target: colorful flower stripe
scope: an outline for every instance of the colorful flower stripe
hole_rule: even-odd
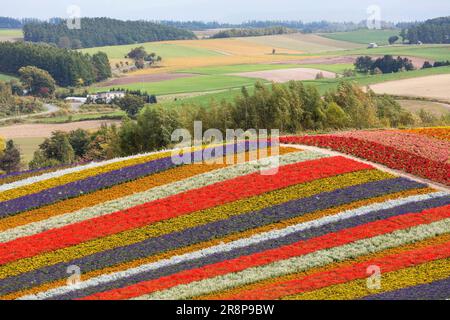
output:
[[[450,276],[448,278],[430,283],[414,286],[409,287],[397,290],[398,291],[387,292],[375,295],[372,295],[365,298],[367,300],[422,300],[426,299],[441,300],[450,298]],[[450,260],[446,259],[444,267],[447,272],[450,268]]]
[[[427,188],[414,189],[359,201],[325,210],[303,215],[295,218],[238,233],[233,234],[224,238],[216,239],[169,251],[145,258],[122,263],[118,265],[92,271],[87,273],[83,273],[83,277],[84,283],[88,286],[92,285],[86,280],[91,279],[95,284],[106,282],[110,282],[109,276],[118,278],[127,277],[133,274],[142,272],[153,263],[160,260],[169,260],[177,256],[184,256],[175,258],[191,257],[187,254],[192,253],[197,254],[200,252],[204,255],[219,252],[225,243],[228,244],[232,242],[237,245],[237,240],[250,237],[252,240],[256,234],[262,233],[266,233],[272,230],[279,230],[302,223],[338,214],[339,212],[350,211],[364,207],[368,210],[367,206],[376,205],[386,202],[386,207],[392,204],[391,200],[399,200],[406,197],[402,203],[417,201],[438,196],[438,193],[428,194],[434,190]],[[59,280],[26,290],[4,296],[0,299],[14,299],[26,295],[32,295],[57,288],[58,292],[66,288],[58,288],[65,285],[65,281]],[[206,251],[207,248],[215,251]],[[425,198],[419,198],[418,196],[427,197]],[[67,290],[69,292],[74,290]]]
[[[62,185],[36,193],[31,194],[18,198],[0,203],[0,218],[34,208],[41,206],[46,205],[65,199],[78,196],[101,189],[113,186],[117,184],[129,181],[148,175],[164,171],[176,167],[171,157],[167,157],[129,167],[122,168],[115,171],[110,171],[81,180]],[[207,150],[196,151],[190,155],[196,157],[194,154],[198,154],[200,159],[204,155],[206,160],[208,159]],[[225,146],[224,146],[223,155],[231,151]],[[249,147],[249,143],[245,143],[245,151]],[[238,146],[234,144],[234,152],[238,150]],[[14,191],[22,192],[24,189],[15,189]],[[15,192],[8,191],[11,194]]]
[[[450,155],[450,142],[433,139],[423,135],[410,134],[406,131],[394,130],[376,130],[372,131],[358,131],[342,132],[334,134],[335,136],[356,138],[362,140],[374,142],[389,146],[394,146],[399,150],[405,151],[420,157],[432,160],[438,162],[443,162],[447,161]]]
[[[339,223],[334,223],[334,225],[319,227],[321,226],[320,221],[303,224],[286,228],[282,230],[270,232],[259,236],[255,236],[249,239],[238,241],[223,247],[227,249],[220,249],[220,246],[213,248],[214,255],[201,260],[204,265],[215,261],[219,262],[225,258],[229,259],[262,251],[272,248],[274,246],[280,246],[292,243],[297,241],[304,240],[335,230],[339,230],[345,227],[348,222],[340,223],[338,222],[352,213],[351,212],[338,217],[334,217],[330,219],[323,219],[323,223],[333,222],[333,218]],[[141,281],[145,280],[145,277],[154,277],[156,271],[152,269],[151,271],[133,278],[133,283],[137,278]],[[362,220],[353,219],[353,224],[363,223],[370,220],[360,219]],[[248,248],[241,248],[242,245],[250,245],[253,241],[253,245]],[[199,266],[199,262],[195,262],[195,266]],[[371,219],[375,219],[380,217],[373,216]],[[203,257],[205,253],[203,250],[202,255]],[[240,247],[235,248],[236,244]],[[221,255],[217,255],[220,251]],[[189,262],[187,266],[191,266]]]
[[[171,272],[177,271],[186,274],[190,273],[185,271],[194,266],[197,268],[206,266],[205,269],[222,272],[231,268],[235,271],[283,258],[291,257],[305,252],[311,243],[317,243],[321,249],[339,244],[336,237],[326,241],[304,241],[314,234],[307,231],[326,224],[345,219],[355,213],[356,210],[351,210],[342,214],[317,220],[254,236],[225,245],[219,245],[197,253],[185,255],[186,259],[179,257],[173,260],[178,264],[186,260],[186,265],[173,266]],[[167,272],[167,263],[161,267],[160,263],[141,267],[121,273],[113,274],[86,282],[86,287],[97,283],[96,287],[90,288],[83,293],[104,291],[108,288],[122,287],[131,283],[139,283],[128,288],[116,290],[122,294],[126,291],[133,292],[140,287],[142,291],[143,284],[138,282],[165,275],[159,272]],[[370,213],[370,207],[375,210],[378,206],[369,206],[360,210],[359,215]],[[354,233],[352,241],[362,237],[370,236],[370,234]],[[157,279],[158,283],[166,283],[167,278],[161,278],[161,282]],[[106,285],[97,285],[102,282],[106,282],[115,281]],[[165,270],[154,270],[157,265]],[[275,246],[284,246],[276,249],[271,249]],[[126,276],[132,278],[118,280]],[[290,244],[301,239],[300,243]],[[155,283],[155,281],[150,281],[146,283]],[[302,232],[305,233],[302,240]],[[224,263],[224,259],[230,259]],[[180,274],[174,276],[180,278]],[[416,197],[411,197],[411,201]],[[349,241],[348,236],[345,241]],[[195,256],[200,257],[195,260]],[[71,294],[71,298],[76,297]],[[318,249],[317,245],[314,249]],[[208,265],[214,263],[216,265]]]
[[[237,144],[190,150],[188,156],[207,161],[193,165],[175,165],[166,151],[92,164],[29,176],[22,174],[20,180],[0,184],[0,267],[0,299],[123,299],[127,298],[166,299],[233,297],[248,294],[260,295],[257,299],[273,296],[291,298],[303,298],[308,294],[317,298],[331,292],[332,297],[361,298],[382,292],[369,292],[358,285],[366,279],[351,269],[375,261],[399,261],[390,272],[384,272],[386,283],[385,291],[393,292],[420,285],[436,283],[446,277],[448,256],[442,257],[438,251],[450,242],[450,192],[438,192],[424,184],[377,170],[371,166],[345,157],[325,155],[319,151],[301,151],[296,147],[281,149],[281,156],[272,157],[263,152],[264,160],[230,165],[210,163],[209,159],[219,159],[238,149],[240,160],[247,150],[257,148],[255,143],[241,142]],[[370,132],[335,134],[337,138],[354,139],[395,148],[405,134],[405,143],[397,148],[398,154],[424,158],[442,163],[447,151],[442,148],[446,142],[415,133],[389,130]],[[82,282],[77,286],[66,286],[68,267],[76,265],[82,271]],[[295,281],[315,277],[319,280],[299,291]],[[263,172],[272,159],[280,164],[276,173]],[[337,270],[342,272],[339,283],[331,275]],[[436,295],[431,288],[426,294],[427,298]],[[400,258],[409,254],[411,264]],[[427,150],[425,141],[434,141]]]
[[[25,171],[18,172],[7,174],[0,176],[0,185],[10,184],[17,181],[26,179],[32,177],[36,177],[44,174],[53,172],[67,168],[78,166],[81,164],[74,164],[72,165],[64,165],[48,168],[37,169]]]
[[[148,155],[141,155],[109,160],[104,162],[95,162],[85,165],[52,172],[38,176],[29,178],[12,183],[0,186],[1,198],[2,201],[9,200],[30,193],[34,193],[63,184],[69,183],[81,179],[87,178],[94,175],[116,170],[120,169],[124,167],[135,165],[171,156],[168,151],[162,152],[152,153]],[[13,194],[5,193],[11,190],[16,190]]]
[[[362,171],[326,179],[322,179],[305,185],[298,185],[277,191],[261,196],[254,197],[235,202],[225,205],[163,221],[139,229],[135,229],[81,244],[67,249],[52,255],[52,258],[44,258],[47,263],[51,261],[55,263],[60,261],[54,259],[59,256],[63,259],[73,259],[118,247],[122,247],[143,241],[151,237],[155,237],[180,231],[200,225],[222,220],[248,212],[257,210],[261,210],[266,207],[272,206],[295,199],[312,196],[319,192],[335,190],[338,183],[341,187],[348,186],[374,181],[380,178],[386,178],[390,176],[374,171]],[[434,194],[429,196],[422,196],[421,199],[437,196],[443,194]]]
[[[444,259],[450,257],[450,241],[441,245],[415,250],[368,261],[329,271],[315,274],[285,282],[275,283],[259,291],[259,297],[273,299],[283,297],[296,300],[300,298],[297,296],[288,296],[293,294],[302,293],[310,290],[343,283],[345,284],[356,279],[363,279],[366,281],[369,276],[367,272],[368,267],[373,266],[377,266],[381,269],[382,282],[382,286],[389,291],[389,273],[395,271],[416,266],[419,266],[420,271],[420,264],[435,260]],[[434,278],[439,279],[450,276],[450,270],[448,261],[444,260],[433,263],[440,269],[435,271],[434,277],[429,277],[425,272],[421,272],[419,276],[415,280],[419,282],[426,281]],[[253,297],[255,293],[248,292],[232,298]],[[400,276],[396,280],[400,280],[402,273],[408,273],[414,270],[406,270],[403,272],[399,272]],[[361,292],[361,296],[370,292],[367,287]],[[354,296],[351,298],[358,298],[358,291],[353,291]],[[388,283],[384,283],[385,277],[387,277]],[[406,284],[397,282],[397,286]]]
[[[450,225],[450,219],[446,219],[426,225],[422,225],[405,230],[396,231],[392,233],[358,241],[342,246],[319,251],[302,256],[280,261],[260,267],[250,268],[240,272],[226,274],[226,275],[193,282],[139,297],[137,299],[154,299],[158,300],[165,299],[174,300],[191,298],[212,292],[219,291],[244,284],[257,282],[265,279],[278,277],[287,274],[297,272],[324,265],[337,261],[341,261],[373,252],[378,252],[385,249],[417,241],[448,232]],[[447,245],[441,254],[435,254],[437,257],[450,255],[450,247]],[[258,298],[262,296],[262,291]]]
[[[100,215],[126,209],[131,202],[134,206],[188,190],[181,187],[183,183],[190,182],[190,189],[197,188],[206,183],[210,184],[222,177],[222,173],[231,171],[226,164],[193,164],[167,170],[163,172],[118,185],[108,189],[101,190],[76,198],[66,200],[52,205],[29,211],[0,220],[0,231],[9,230],[0,234],[0,242],[10,241],[20,237],[32,235],[50,228],[60,227]],[[292,159],[309,158],[321,158],[319,154],[298,152],[298,149],[288,148],[280,148],[280,163],[283,164]],[[253,167],[252,173],[257,171],[258,162],[243,164],[247,168]],[[237,164],[233,170],[237,170],[243,166]],[[235,177],[243,174],[241,169]],[[287,157],[282,156],[297,152]],[[234,177],[227,174],[227,179]],[[173,189],[171,184],[175,184]],[[154,197],[157,192],[158,197]]]
[[[430,128],[420,128],[405,130],[407,132],[415,134],[424,135],[434,138],[443,140],[450,141],[450,127],[434,127]]]
[[[440,152],[445,154],[445,161],[440,162],[423,157],[407,151],[398,149],[397,146],[392,146],[386,145],[373,141],[363,140],[361,138],[333,135],[317,135],[319,136],[287,137],[279,139],[283,143],[304,144],[328,148],[352,155],[385,165],[391,168],[401,170],[445,184],[450,186],[450,163],[448,163],[450,147]]]
[[[274,190],[324,177],[371,168],[370,166],[340,157],[334,157],[325,159],[309,161],[298,164],[289,165],[280,168],[277,176],[267,176],[255,174],[238,178],[156,201],[112,214],[96,218],[64,227],[43,232],[38,235],[19,239],[3,244],[0,248],[0,263],[2,264],[28,257],[47,251],[59,249],[86,241],[124,231],[203,209]],[[240,185],[246,185],[246,190],[236,189]],[[69,193],[74,189],[68,189]]]
[[[98,163],[91,163],[87,165],[54,172],[31,178],[4,185],[0,185],[0,200],[5,201],[20,197],[32,193],[36,193],[40,191],[87,178],[113,171],[117,171],[129,167],[137,167],[148,162],[165,158],[171,158],[172,152],[166,151],[160,151],[142,155],[132,156],[125,158],[115,159]],[[255,150],[257,146],[253,143],[249,142],[241,142],[237,144],[231,145],[216,146],[209,148],[203,150],[203,147],[190,148],[191,152],[190,159],[208,159],[215,158],[214,151],[218,148],[222,147],[222,154],[229,154],[232,152],[243,152],[248,149]],[[269,141],[266,145],[271,146]]]
[[[317,290],[301,294],[284,297],[283,299],[296,300],[325,300],[329,299],[342,300],[358,299],[369,295],[373,296],[375,292],[384,292],[378,295],[388,294],[392,294],[392,291],[406,287],[421,285],[426,285],[433,280],[446,278],[450,276],[450,259],[444,259],[421,264],[417,266],[400,269],[396,271],[386,272],[381,269],[380,289],[369,289],[367,285],[367,279],[369,275],[367,273],[365,278],[327,287]],[[425,296],[429,296],[429,292],[425,292]],[[433,247],[429,247],[430,250],[436,250]]]
[[[86,272],[131,260],[137,259],[194,243],[208,240],[234,232],[251,228],[303,214],[309,211],[315,211],[313,205],[317,200],[316,196],[299,200],[296,207],[295,201],[285,205],[283,210],[279,206],[272,208],[273,213],[265,210],[231,218],[226,220],[213,223],[154,238],[128,246],[121,247],[67,262],[54,265],[36,270],[32,269],[41,263],[47,263],[53,256],[45,255],[27,260],[22,260],[2,266],[0,270],[2,277],[9,276],[19,271],[24,272],[31,269],[32,271],[17,276],[4,279],[0,281],[0,290],[12,290],[17,284],[24,285],[30,285],[23,278],[27,279],[32,278],[35,284],[57,280],[65,276],[65,265],[78,265]],[[402,179],[392,179],[390,180],[374,182],[320,195],[327,201],[322,201],[321,205],[325,207],[335,206],[344,203],[356,201],[362,198],[369,198],[377,193],[383,194],[389,190],[409,188]],[[357,219],[347,220],[307,232],[301,232],[295,235],[290,235],[295,239],[315,236],[356,225],[386,216],[405,213],[412,209],[408,206],[403,206],[394,213],[390,210],[378,212],[374,216],[363,219]],[[413,209],[433,207],[449,201],[448,197],[440,197],[411,205]],[[222,225],[219,230],[212,228],[217,225]],[[335,199],[335,195],[340,195],[340,199]],[[63,254],[59,259],[64,258]],[[240,220],[244,222],[239,224]]]
[[[276,278],[279,282],[292,280],[328,271],[334,270],[375,259],[382,258],[387,256],[400,254],[408,251],[415,250],[427,247],[431,247],[445,243],[450,241],[450,233],[444,233],[444,234],[395,247],[386,249],[378,252],[360,256],[347,260],[332,263],[325,266],[310,269],[299,273],[295,273]],[[275,279],[267,279],[267,280],[222,291],[218,293],[214,293],[195,298],[197,299],[206,300],[219,300],[223,297],[229,297],[242,293],[240,292],[255,290],[259,288],[262,288],[273,283]],[[297,295],[295,296],[302,297],[314,293],[324,292],[325,293],[327,289],[333,291],[332,297],[326,298],[327,299],[335,299],[335,297],[339,297],[340,292],[337,288],[340,286],[345,286],[349,283],[328,287],[313,291]],[[317,299],[322,299],[319,295]],[[360,279],[353,282],[361,281]],[[366,285],[367,281],[364,282]]]

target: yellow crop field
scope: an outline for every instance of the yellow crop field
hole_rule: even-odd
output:
[[[294,50],[268,46],[249,42],[238,39],[209,39],[206,40],[165,41],[161,43],[172,44],[176,44],[179,46],[196,48],[210,50],[218,53],[221,55],[204,57],[173,57],[165,58],[162,63],[158,68],[150,68],[133,72],[133,74],[146,74],[166,72],[171,72],[179,70],[199,67],[220,66],[243,64],[268,63],[295,60],[301,60],[300,56],[292,56],[292,54],[301,54],[304,52]],[[275,55],[271,54],[274,48],[277,54]]]

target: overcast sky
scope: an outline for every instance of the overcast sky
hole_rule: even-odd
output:
[[[23,17],[34,17],[44,19],[52,17],[67,17],[67,8],[71,5],[76,5],[80,7],[82,16],[89,17],[105,16],[114,18],[134,20],[138,19],[155,20],[195,20],[229,22],[236,23],[249,20],[292,20],[315,21],[319,20],[342,21],[360,21],[368,17],[367,8],[373,5],[378,5],[381,10],[381,19],[387,21],[402,21],[423,20],[439,16],[450,15],[450,0],[304,0],[11,0],[2,0],[0,16]]]

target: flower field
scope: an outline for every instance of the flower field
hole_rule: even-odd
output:
[[[211,148],[190,150],[188,156],[196,162],[177,166],[172,160],[170,150],[70,167],[32,171],[0,177],[0,298],[4,300],[17,299],[83,300],[114,299],[404,299],[441,299],[450,297],[450,192],[436,190],[424,184],[375,169],[371,165],[340,156],[282,146],[278,155],[260,152],[258,160],[251,159],[250,152],[255,151],[254,144],[241,143],[213,153]],[[235,152],[248,161],[230,164],[221,160]],[[277,174],[268,174],[266,163],[276,158],[279,163]],[[380,271],[379,287],[370,286],[373,267]],[[437,161],[441,155],[433,154],[429,161]]]
[[[438,128],[430,128],[406,130],[353,131],[334,134],[311,136],[285,137],[280,140],[284,143],[289,143],[309,145],[331,149],[382,164],[394,169],[400,170],[450,186],[450,127],[440,127]]]

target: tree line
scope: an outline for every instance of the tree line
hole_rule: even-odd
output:
[[[58,85],[66,87],[69,86],[76,86],[89,85],[95,82],[106,79],[111,76],[111,69],[108,57],[105,53],[100,52],[93,55],[83,54],[79,52],[61,49],[48,45],[23,42],[9,43],[11,42],[0,42],[0,72],[19,75],[19,71],[22,67],[33,66],[45,70],[54,78]]]
[[[241,94],[232,101],[211,102],[207,107],[194,104],[175,109],[169,109],[159,105],[148,105],[137,111],[135,118],[125,118],[120,127],[104,125],[98,132],[90,132],[80,129],[68,133],[56,132],[42,143],[30,164],[30,168],[37,168],[91,161],[103,160],[167,148],[174,144],[171,136],[175,129],[185,128],[193,132],[193,121],[201,121],[204,131],[214,128],[225,133],[227,129],[279,129],[283,135],[307,131],[338,130],[352,128],[363,129],[367,128],[408,126],[416,124],[427,125],[439,120],[423,110],[418,117],[406,111],[390,96],[378,96],[371,91],[365,92],[355,83],[342,81],[335,90],[329,91],[323,97],[314,86],[306,86],[300,82],[293,81],[287,84],[272,84],[270,87],[257,82],[253,94],[243,87]],[[450,123],[449,116],[441,120]],[[139,96],[127,95],[132,97],[140,100]]]
[[[402,71],[411,71],[415,69],[415,68],[411,60],[407,58],[403,58],[399,56],[395,58],[391,55],[385,55],[385,56],[375,59],[369,56],[361,56],[357,58],[354,64],[357,71],[363,73],[379,74],[390,73],[396,73]]]
[[[409,43],[414,44],[418,43],[419,41],[423,43],[450,44],[450,16],[446,17],[442,17],[428,20],[423,23],[420,23],[409,27],[402,30],[401,35],[403,39],[408,41]]]
[[[81,29],[69,29],[65,21],[61,21],[56,23],[40,22],[27,23],[23,27],[25,41],[50,43],[62,46],[74,48],[79,47],[87,48],[91,47],[119,45],[157,41],[172,40],[193,39],[197,37],[190,31],[152,22],[144,21],[124,21],[107,18],[82,18],[80,21]]]
[[[213,35],[211,38],[221,38],[242,37],[262,36],[271,35],[288,34],[298,32],[295,30],[284,27],[276,26],[275,27],[263,28],[256,28],[238,29],[234,29],[224,30]]]
[[[285,134],[290,134],[312,130],[331,130],[353,128],[395,127],[413,125],[416,120],[412,114],[404,109],[393,99],[387,96],[378,96],[371,91],[365,92],[354,83],[342,81],[336,90],[331,91],[322,96],[314,86],[306,86],[300,82],[293,81],[285,85],[281,84],[274,84],[268,87],[258,82],[252,95],[246,88],[242,88],[242,93],[231,102],[224,101],[220,102],[212,101],[208,107],[197,105],[186,105],[178,109],[169,109],[158,106],[147,106],[140,111],[136,120],[126,119],[118,131],[120,155],[128,155],[168,147],[171,143],[171,133],[178,128],[186,128],[193,131],[193,121],[202,121],[204,130],[215,128],[225,133],[226,129],[278,129]]]

